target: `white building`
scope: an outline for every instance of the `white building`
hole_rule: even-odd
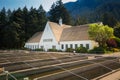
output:
[[[31,49],[36,49],[41,48],[45,50],[46,51],[48,51],[48,49],[52,49],[53,48],[59,50],[65,51],[68,48],[72,48],[74,49],[81,46],[86,47],[89,49],[91,49],[95,47],[96,45],[97,47],[97,43],[95,41],[91,40],[90,40],[88,32],[88,25],[86,24],[87,25],[82,25],[73,27],[69,25],[62,24],[62,19],[59,20],[59,25],[58,23],[50,22],[48,21],[43,32],[38,32],[31,37],[25,44],[25,47]]]

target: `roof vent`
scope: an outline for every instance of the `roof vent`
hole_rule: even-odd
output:
[[[62,18],[60,18],[59,21],[59,25],[62,26]]]

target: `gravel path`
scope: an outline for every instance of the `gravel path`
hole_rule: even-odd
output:
[[[99,80],[120,80],[120,71],[119,71],[117,72],[116,72],[105,77]]]
[[[111,56],[116,57],[120,57],[120,52],[114,52],[116,53],[106,54],[101,55],[103,56]]]

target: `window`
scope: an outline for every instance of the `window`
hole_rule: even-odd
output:
[[[83,44],[80,44],[80,47],[83,47]]]
[[[32,49],[34,49],[34,45],[32,45]]]
[[[41,49],[45,48],[43,47],[45,46],[41,46]]]
[[[31,45],[29,45],[28,48],[31,48]]]
[[[74,45],[70,44],[70,48],[73,48],[73,46]]]
[[[54,40],[50,39],[44,39],[43,42],[52,42]]]
[[[36,47],[39,48],[39,45]]]
[[[32,49],[35,49],[35,44],[34,46],[33,44],[34,48]]]
[[[66,48],[67,50],[68,46],[66,43]]]
[[[64,49],[64,45],[62,43],[61,48]]]
[[[32,49],[32,45],[30,45],[31,50]]]
[[[37,44],[35,48],[37,49],[38,48]]]
[[[52,49],[56,49],[56,46],[54,45],[53,44]]]
[[[86,44],[86,48],[89,49],[89,44]]]
[[[75,44],[75,50],[77,48],[77,44]]]

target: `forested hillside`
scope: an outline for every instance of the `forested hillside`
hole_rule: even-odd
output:
[[[115,19],[120,21],[120,0],[77,0],[76,2],[72,2],[64,4],[67,9],[71,15],[75,18],[79,17],[83,17],[87,18],[88,22],[102,21],[104,19],[102,19],[105,14],[108,14],[110,18],[113,17],[111,18],[115,18]]]

